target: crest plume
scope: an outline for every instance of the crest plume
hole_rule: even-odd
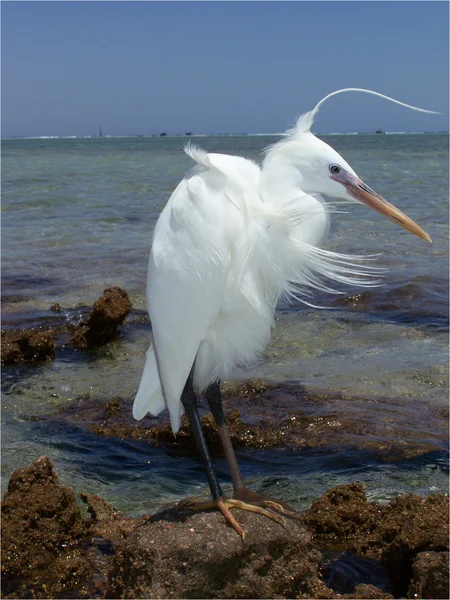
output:
[[[345,88],[332,92],[320,100],[314,109],[300,116],[294,129],[294,133],[305,133],[310,131],[317,113],[322,104],[331,97],[344,92],[360,92],[374,95],[390,101],[401,106],[417,111],[430,114],[443,114],[438,112],[417,107],[404,103],[388,96],[375,91],[361,88]]]

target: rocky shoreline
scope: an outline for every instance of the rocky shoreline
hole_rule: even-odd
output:
[[[100,496],[81,492],[79,500],[73,490],[61,484],[49,458],[45,457],[13,472],[2,503],[2,586],[4,598],[448,598],[448,497],[443,494],[400,496],[385,506],[368,501],[362,484],[353,483],[330,489],[284,527],[259,515],[236,510],[236,516],[247,534],[244,543],[217,512],[193,513],[174,505],[161,508],[157,513],[132,518],[115,510]],[[407,460],[441,449],[447,431],[448,408],[429,406],[427,418],[433,423],[433,430],[425,439],[419,415],[404,419],[405,398],[389,398],[389,413],[379,410],[379,418],[373,419],[375,398],[346,397],[338,392],[315,393],[292,381],[277,385],[260,381],[248,381],[236,384],[223,384],[224,407],[233,444],[237,449],[293,451],[316,450],[331,452],[350,447],[384,462]],[[67,311],[55,304],[50,326],[12,329],[3,333],[2,363],[13,364],[52,360],[66,344],[84,353],[113,341],[131,308],[127,293],[119,288],[108,288],[92,308],[83,307],[79,321],[67,319]],[[38,419],[56,424],[61,421],[103,437],[142,440],[151,445],[166,447],[173,454],[196,456],[195,444],[186,417],[175,439],[167,419],[147,417],[138,423],[131,416],[131,398],[102,398],[83,396]],[[202,422],[213,457],[222,453],[215,423],[202,404]],[[127,317],[134,322],[148,318],[137,312]],[[151,495],[151,476],[146,484]]]
[[[381,598],[448,598],[448,497],[437,493],[424,498],[414,495],[401,496],[384,507],[367,501],[363,487],[357,483],[336,487],[328,491],[297,519],[287,521],[284,527],[260,515],[237,510],[236,515],[247,533],[244,542],[216,511],[193,513],[171,505],[154,514],[131,518],[113,510],[100,496],[82,493],[81,498],[88,508],[87,514],[80,505],[73,490],[61,484],[49,459],[43,456],[32,464],[13,472],[2,505],[2,566],[3,598]]]

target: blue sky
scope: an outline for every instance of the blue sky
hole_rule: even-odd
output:
[[[379,128],[392,131],[431,131],[448,130],[449,79],[448,2],[313,2],[2,2],[2,136],[77,135],[97,134],[99,124],[107,135],[193,132],[198,133],[280,132],[291,126],[296,116],[312,107],[327,93],[343,87],[367,87],[416,105],[445,113],[441,116],[423,115],[362,94],[344,94],[330,100],[322,108],[314,130],[321,132],[373,131]]]

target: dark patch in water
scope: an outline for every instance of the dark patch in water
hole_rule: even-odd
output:
[[[13,289],[27,287],[31,287],[31,288],[48,285],[55,285],[61,282],[60,278],[36,277],[35,275],[23,274],[17,274],[13,275],[3,274],[1,278],[2,288]]]
[[[389,578],[385,570],[382,566],[380,560],[361,556],[347,552],[342,553],[325,551],[323,560],[321,564],[322,576],[327,586],[341,594],[351,594],[355,592],[356,585],[363,584],[374,585],[385,592],[389,592]]]
[[[370,398],[346,397],[338,393],[316,394],[307,391],[301,386],[276,388],[261,384],[250,382],[248,388],[253,394],[229,395],[224,387],[224,407],[232,441],[236,448],[259,449],[278,448],[303,453],[310,449],[327,448],[329,462],[337,455],[342,462],[344,453],[350,451],[353,460],[359,455],[366,465],[373,457],[386,462],[406,460],[440,450],[447,439],[447,420],[437,407],[428,407],[429,429],[425,427],[421,413],[417,414],[410,400],[401,398],[374,402]],[[152,445],[165,446],[175,452],[195,454],[196,448],[188,420],[184,417],[180,431],[175,438],[172,432],[166,414],[157,419],[146,418],[138,423],[132,418],[131,409],[132,399],[117,398],[108,400],[82,399],[63,409],[60,416],[101,436],[144,440]],[[223,456],[215,423],[202,403],[202,421],[208,443],[214,456]],[[111,412],[110,407],[113,399],[115,410]]]
[[[386,320],[402,324],[413,325],[436,328],[447,332],[449,325],[448,282],[437,282],[433,280],[429,282],[411,283],[394,288],[382,288],[375,290],[362,292],[336,299],[332,302],[331,306],[345,310],[364,312],[373,320]]]

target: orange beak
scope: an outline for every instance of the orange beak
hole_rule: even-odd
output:
[[[431,242],[429,235],[417,225],[414,221],[370,188],[356,176],[352,175],[342,168],[340,173],[332,175],[331,178],[345,186],[349,195],[358,201],[386,217],[387,217],[408,231],[425,240]]]

